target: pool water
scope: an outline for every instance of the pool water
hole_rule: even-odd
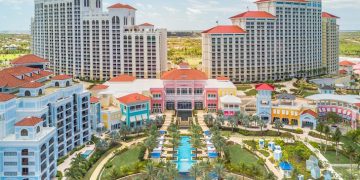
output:
[[[174,162],[178,165],[177,166],[179,173],[188,173],[190,170],[192,166],[196,161],[192,160],[192,157],[194,157],[193,153],[192,155],[192,150],[194,150],[191,145],[190,142],[190,137],[188,136],[182,136],[180,139],[180,145],[177,149],[178,153],[177,156],[178,160]]]
[[[86,150],[85,152],[81,154],[82,157],[86,159],[90,156],[89,155],[94,151],[92,150]]]

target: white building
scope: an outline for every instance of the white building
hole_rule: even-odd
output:
[[[323,47],[322,51],[323,51],[322,55],[323,61],[323,65],[326,69],[329,74],[337,74],[339,70],[339,25],[337,24],[337,20],[339,17],[333,15],[325,12],[323,12],[322,15],[322,37],[323,41],[322,43]]]
[[[35,16],[32,21],[32,30],[33,40],[32,49],[33,53],[50,61],[50,68],[57,74],[70,74],[76,77],[86,77],[87,79],[102,80],[106,80],[120,74],[127,74],[141,78],[159,78],[162,71],[166,71],[167,67],[166,63],[167,59],[167,31],[164,29],[155,29],[153,25],[146,23],[140,25],[136,25],[136,9],[126,4],[115,4],[107,8],[108,11],[103,11],[103,4],[102,0],[35,0]]]
[[[202,36],[203,42],[203,68],[210,78],[221,76],[225,76],[230,77],[233,82],[249,82],[273,80],[281,80],[293,77],[315,75],[325,72],[322,66],[322,5],[321,0],[258,0],[256,3],[259,11],[248,11],[231,17],[232,25],[215,27],[203,32]]]

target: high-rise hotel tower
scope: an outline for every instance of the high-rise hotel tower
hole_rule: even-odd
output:
[[[202,36],[203,40],[203,68],[210,78],[215,78],[219,76],[226,76],[235,82],[251,82],[273,80],[281,80],[293,77],[318,75],[318,74],[327,72],[327,68],[322,62],[322,4],[321,0],[259,0],[255,2],[259,11],[248,11],[231,17],[232,25],[222,26],[217,26],[203,32]],[[334,45],[330,53],[338,53],[338,48]],[[338,43],[338,40],[334,39],[333,43]]]
[[[152,24],[146,23],[139,25],[136,24],[136,9],[129,5],[117,3],[107,8],[108,11],[103,11],[103,4],[102,0],[35,0],[35,15],[32,21],[32,36],[33,40],[32,49],[33,53],[50,61],[50,68],[56,74],[70,74],[76,77],[81,77],[93,80],[105,80],[120,74],[128,74],[140,78],[159,78],[161,72],[166,71],[167,51],[166,45],[167,33],[165,29],[155,29]]]

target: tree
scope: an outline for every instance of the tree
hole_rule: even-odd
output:
[[[145,171],[146,177],[150,180],[155,180],[157,174],[155,170],[155,168],[153,162],[148,162],[150,163],[147,163],[145,167]]]
[[[326,153],[327,149],[327,144],[330,134],[330,127],[326,125],[326,127],[325,125],[323,130],[326,137],[325,140],[326,142],[325,145],[326,143],[325,150],[324,152]]]
[[[263,129],[266,125],[267,124],[263,121],[265,120],[262,120],[259,116],[258,121],[257,123],[261,130],[261,134],[263,134]]]
[[[178,171],[175,164],[170,161],[166,161],[168,162],[165,165],[165,176],[169,178],[167,179],[175,179],[177,177],[178,173]]]
[[[317,125],[316,129],[319,133],[320,132],[321,137],[324,130],[325,124],[322,122],[321,122]]]
[[[130,127],[129,127],[126,125],[122,125],[119,130],[120,135],[124,138],[125,141],[127,137],[127,136],[130,132]]]
[[[280,131],[279,131],[281,127],[282,129],[283,125],[283,123],[279,120],[281,119],[276,119],[274,125],[275,123],[275,126],[278,131],[278,135],[280,135]]]
[[[218,164],[215,164],[214,168],[214,172],[217,174],[218,178],[218,179],[222,179],[223,176],[225,171],[224,165],[220,163],[216,163]]]
[[[276,177],[273,172],[269,172],[269,174],[268,172],[265,178],[265,179],[270,180],[276,180]]]
[[[356,153],[356,148],[351,144],[346,145],[344,146],[345,150],[345,152],[349,155],[350,163],[351,164],[350,167],[350,177],[351,175],[350,179],[352,179],[353,175],[353,166],[352,166]]]
[[[232,132],[234,132],[234,128],[236,128],[238,124],[238,119],[235,117],[231,117],[228,119],[228,123],[229,121],[231,128],[232,126]]]
[[[190,175],[196,180],[197,178],[201,173],[201,168],[199,164],[197,163],[193,164],[193,165],[190,170]]]
[[[180,134],[177,130],[176,132],[173,132],[170,134],[171,138],[170,143],[172,144],[173,154],[173,159],[175,156],[175,147],[178,147],[180,144]]]
[[[332,137],[333,140],[335,141],[336,147],[335,146],[336,152],[336,156],[339,161],[338,156],[338,145],[340,141],[342,134],[339,128],[336,128],[336,129]]]
[[[251,117],[247,115],[243,116],[243,117],[241,121],[242,125],[246,128],[245,129],[248,127],[249,127],[251,119]]]
[[[195,148],[195,159],[197,159],[197,155],[198,149],[202,147],[202,142],[200,138],[199,137],[195,137],[191,139],[191,143],[193,148]]]
[[[330,124],[334,124],[342,121],[342,117],[335,112],[328,112],[325,116],[326,123]]]

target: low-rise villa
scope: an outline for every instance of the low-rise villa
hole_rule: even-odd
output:
[[[179,68],[164,73],[161,79],[140,79],[127,75],[121,75],[111,79],[107,82],[101,85],[97,85],[92,88],[93,95],[99,98],[102,106],[102,119],[105,126],[109,129],[117,129],[123,124],[130,126],[129,122],[136,122],[140,125],[144,120],[148,120],[150,113],[162,113],[166,110],[174,110],[182,117],[180,114],[188,114],[194,110],[204,110],[212,112],[216,112],[222,109],[228,115],[233,115],[240,110],[241,100],[236,97],[237,90],[235,85],[226,77],[220,77],[216,79],[208,79],[205,73],[201,71],[189,68],[189,64],[182,63]],[[139,99],[143,99],[145,104],[138,104],[138,99],[132,97],[125,103],[121,100],[135,94]],[[138,114],[133,117],[130,113],[139,111],[136,109],[138,105],[142,113]],[[124,111],[124,107],[135,108],[134,110]],[[131,120],[129,121],[128,116]]]

